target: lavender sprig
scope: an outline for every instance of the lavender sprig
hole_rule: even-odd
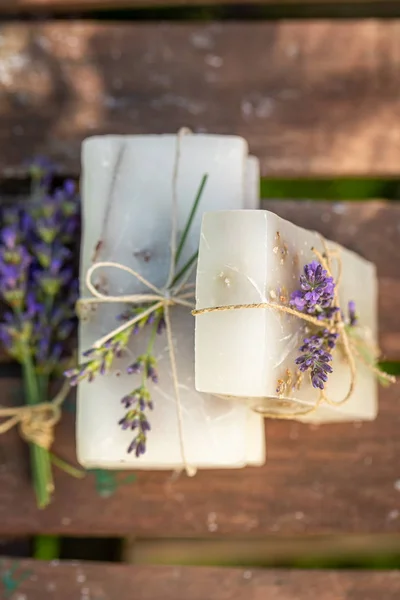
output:
[[[157,331],[162,332],[161,324],[164,320],[161,308],[155,310],[138,321],[133,325],[123,330],[111,337],[99,347],[94,346],[85,351],[82,355],[89,360],[80,363],[77,367],[65,371],[64,374],[70,381],[70,385],[75,386],[83,380],[93,381],[96,375],[104,375],[109,371],[115,358],[120,358],[123,354],[132,336],[137,334],[147,325],[152,325],[157,319]],[[135,306],[117,317],[118,320],[128,320],[134,316],[139,316],[141,312],[145,311],[147,307],[139,307]],[[130,368],[134,368],[132,364]],[[128,372],[133,373],[133,370]]]
[[[300,277],[300,289],[293,292],[289,303],[300,312],[307,313],[321,320],[330,320],[339,309],[338,307],[333,305],[335,294],[335,282],[320,263],[314,261],[305,265],[303,273]],[[313,387],[323,390],[329,374],[333,372],[330,364],[332,360],[332,352],[336,345],[338,334],[325,328],[304,339],[302,345],[298,350],[302,353],[295,361],[300,371],[304,372],[309,371]]]
[[[5,306],[0,325],[0,343],[8,354],[22,363],[27,403],[36,404],[46,400],[49,376],[57,371],[68,338],[74,326],[74,307],[78,289],[71,262],[72,254],[68,246],[73,243],[79,226],[79,206],[75,184],[68,180],[60,187],[53,186],[54,176],[47,161],[41,160],[35,162],[31,169],[32,191],[29,201],[22,206],[3,209],[2,214],[3,225],[0,231],[0,298]],[[32,443],[33,470],[38,506],[43,507],[49,503],[53,486],[49,451]]]
[[[332,361],[332,354],[327,350],[334,350],[338,334],[332,333],[325,329],[323,331],[304,339],[303,344],[300,348],[302,355],[297,358],[295,362],[298,366],[299,370],[303,372],[310,370],[312,386],[316,388],[324,389],[324,384],[327,382],[328,374],[332,373],[332,368],[329,363]]]
[[[152,324],[152,329],[147,348],[146,353],[139,356],[136,361],[127,367],[127,374],[142,374],[142,381],[141,386],[132,391],[129,395],[124,397],[121,402],[129,409],[119,423],[123,430],[129,428],[134,432],[136,429],[136,434],[128,447],[127,452],[130,453],[134,451],[137,458],[146,452],[147,434],[150,431],[151,427],[146,415],[146,410],[153,410],[153,403],[151,399],[151,394],[148,385],[148,381],[158,384],[157,362],[154,356],[154,345],[157,334],[160,335],[163,331],[164,327],[159,325],[165,322],[162,310]]]
[[[109,338],[99,347],[95,346],[84,353],[88,360],[64,373],[70,380],[71,385],[75,385],[84,380],[92,381],[97,374],[104,375],[111,367],[115,358],[121,356],[125,350],[132,336],[138,333],[150,325],[151,331],[146,353],[141,355],[127,367],[126,372],[132,375],[141,374],[142,380],[141,385],[135,388],[127,395],[122,398],[121,402],[127,410],[125,414],[118,423],[122,429],[136,432],[135,436],[128,447],[128,453],[133,452],[138,457],[146,451],[147,434],[151,429],[147,416],[147,411],[153,409],[153,404],[149,387],[149,382],[158,383],[157,362],[154,356],[153,348],[156,336],[162,334],[166,326],[163,307],[155,303],[159,307],[148,313],[148,307],[134,305],[121,314],[117,319],[128,321],[146,311],[146,316]],[[177,269],[185,243],[207,181],[208,176],[204,174],[186,223],[178,243],[174,263]],[[171,287],[179,284],[188,272],[197,258],[196,252],[189,259],[172,278]]]

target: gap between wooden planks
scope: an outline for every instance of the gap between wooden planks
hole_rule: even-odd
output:
[[[290,422],[267,421],[266,426],[268,455],[265,467],[228,471],[201,471],[193,480],[182,475],[175,481],[170,472],[137,472],[137,481],[127,484],[122,475],[116,483],[114,493],[105,497],[99,494],[95,473],[89,474],[86,479],[77,481],[60,472],[56,473],[56,496],[54,504],[40,513],[35,508],[32,490],[27,477],[28,464],[26,447],[14,432],[0,438],[0,535],[47,533],[51,534],[156,537],[221,537],[278,535],[400,533],[400,472],[399,468],[400,384],[381,390],[379,416],[375,422],[316,426]],[[380,274],[381,301],[380,308],[381,339],[389,358],[398,358],[400,323],[398,315],[399,280],[400,276],[399,243],[400,204],[379,202],[352,203],[298,202],[264,202],[263,206],[298,224],[319,230],[328,237],[348,246],[376,263]],[[69,409],[57,431],[55,453],[72,462],[75,458],[74,415]],[[2,401],[11,396],[15,380],[0,380]]]
[[[0,76],[3,92],[0,98],[0,176],[23,172],[23,161],[38,153],[54,158],[69,174],[79,174],[80,143],[84,137],[98,133],[151,133],[174,132],[184,125],[198,131],[241,135],[248,139],[251,152],[260,157],[262,176],[338,177],[345,176],[397,176],[400,170],[400,20],[306,21],[281,22],[159,23],[96,23],[88,21],[6,24],[1,27]]]
[[[103,9],[114,10],[124,8],[170,8],[176,6],[205,6],[209,7],[225,5],[234,5],[240,3],[229,0],[190,0],[190,2],[183,0],[68,0],[4,0],[0,7],[0,13],[26,13],[31,14],[37,12],[41,13],[46,12],[51,14],[60,12],[64,13],[92,11],[99,9]],[[240,5],[274,4],[278,4],[277,0],[241,0]],[[341,4],[369,4],[374,3],[378,0],[337,0]],[[281,4],[292,5],[305,4],[304,0],[281,0]],[[327,4],[332,3],[332,0],[308,0],[307,4]],[[397,4],[400,0],[385,0],[389,4]]]
[[[259,600],[263,598],[278,600],[316,600],[352,600],[356,598],[372,600],[398,600],[400,592],[400,573],[393,571],[374,572],[370,571],[319,571],[240,569],[189,567],[136,567],[103,563],[37,562],[31,560],[15,561],[0,558],[0,591],[2,584],[9,597],[14,590],[16,597],[25,597],[34,600],[52,600],[56,596],[58,600],[77,600],[85,597],[95,600],[117,599],[122,600],[157,600],[161,598],[165,600],[227,600],[231,598],[238,600]]]
[[[253,537],[247,538],[221,539],[217,537],[210,539],[151,539],[147,540],[135,539],[124,540],[122,561],[137,565],[168,565],[237,566],[282,567],[282,565],[295,565],[299,568],[306,568],[310,565],[325,565],[325,569],[331,565],[346,564],[354,566],[358,564],[377,566],[377,561],[393,563],[400,553],[400,540],[397,533],[387,535],[341,535],[285,537],[273,536],[258,538]]]

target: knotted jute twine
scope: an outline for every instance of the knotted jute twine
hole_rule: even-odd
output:
[[[331,320],[319,319],[306,313],[301,312],[289,306],[272,302],[218,306],[193,310],[192,315],[197,316],[209,313],[251,309],[270,309],[294,316],[303,321],[318,327],[326,329],[331,333],[339,334],[338,340],[340,344],[344,359],[349,368],[350,374],[350,381],[348,391],[341,400],[335,401],[329,398],[324,390],[320,390],[319,396],[313,406],[303,411],[279,413],[260,407],[255,411],[267,418],[280,419],[291,419],[308,415],[316,412],[320,405],[324,403],[334,407],[338,407],[346,404],[354,393],[357,378],[356,359],[364,363],[368,369],[391,384],[396,381],[395,377],[381,371],[366,361],[360,353],[354,340],[348,335],[342,311],[337,310]],[[321,236],[321,243],[323,247],[323,253],[312,247],[312,251],[316,258],[327,272],[328,276],[332,277],[332,258],[337,257],[338,273],[335,283],[333,306],[339,306],[338,300],[342,268],[341,259],[336,250],[331,250],[327,247],[326,240]],[[256,398],[261,402],[273,399],[272,397]],[[370,348],[377,357],[377,348]],[[236,398],[233,396],[219,396],[226,398]]]
[[[8,407],[0,408],[0,420],[5,419],[0,425],[0,435],[17,426],[21,436],[25,441],[33,443],[49,451],[54,441],[54,429],[61,417],[61,407],[69,392],[70,388],[69,382],[66,381],[59,392],[51,402],[43,402],[36,405],[32,405],[17,407]]]
[[[92,347],[99,348],[112,337],[125,330],[152,313],[162,308],[165,321],[169,356],[176,403],[180,449],[183,466],[188,476],[194,476],[197,470],[188,463],[185,447],[182,406],[180,396],[178,372],[173,340],[173,334],[170,313],[170,309],[175,306],[182,306],[192,310],[196,305],[188,300],[194,299],[194,284],[187,283],[197,263],[192,264],[178,284],[174,282],[176,278],[177,230],[177,184],[181,145],[182,137],[191,133],[188,129],[184,128],[178,132],[172,184],[171,230],[170,245],[170,258],[169,273],[165,285],[161,288],[157,287],[132,268],[117,262],[107,261],[97,261],[88,270],[85,277],[86,285],[93,297],[78,299],[78,308],[89,304],[108,303],[125,303],[135,305],[151,304],[149,307],[96,341]],[[101,293],[92,282],[93,275],[99,268],[111,268],[128,273],[150,290],[149,293],[132,294],[111,296]]]

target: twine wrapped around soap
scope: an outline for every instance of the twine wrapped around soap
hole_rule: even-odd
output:
[[[96,261],[88,270],[85,277],[86,285],[93,298],[79,298],[78,303],[78,315],[82,306],[101,303],[126,303],[136,305],[150,304],[152,305],[96,341],[92,347],[99,348],[108,340],[133,325],[158,309],[163,309],[174,390],[176,402],[180,449],[183,465],[188,476],[194,476],[197,470],[188,463],[185,450],[183,418],[176,358],[173,343],[173,334],[170,313],[170,308],[179,305],[190,309],[194,309],[194,303],[188,300],[194,299],[193,285],[187,282],[195,267],[195,263],[190,267],[178,284],[173,284],[176,277],[176,268],[175,261],[177,250],[177,184],[181,141],[183,136],[192,132],[184,127],[178,132],[174,168],[172,180],[171,234],[170,243],[170,263],[168,276],[164,288],[158,288],[132,268],[117,262],[107,261]],[[97,290],[92,281],[93,274],[100,268],[114,268],[128,273],[150,290],[149,293],[144,293],[112,296],[106,295]]]
[[[281,414],[257,407],[257,412],[267,418],[284,419],[291,419],[308,415],[316,412],[320,405],[324,403],[336,407],[344,405],[349,401],[355,390],[357,374],[355,361],[356,357],[364,363],[368,369],[392,384],[396,381],[395,377],[383,372],[366,362],[357,350],[347,333],[343,316],[340,310],[335,313],[332,319],[328,320],[320,319],[306,313],[301,312],[289,306],[272,302],[217,306],[193,310],[192,315],[197,316],[214,312],[222,312],[235,310],[258,309],[271,309],[294,316],[305,322],[327,329],[331,333],[337,333],[342,344],[344,357],[350,371],[350,381],[349,388],[344,398],[338,401],[333,401],[321,389],[318,399],[312,407],[304,411],[288,412]],[[334,305],[338,306],[338,297],[342,268],[342,264],[336,250],[328,249],[325,239],[321,236],[321,241],[323,248],[323,253],[312,247],[312,251],[323,267],[327,272],[328,276],[332,278],[331,259],[336,256],[338,263],[338,272],[334,293]],[[259,400],[267,400],[273,397],[259,398]],[[234,396],[222,396],[226,398],[234,398]]]
[[[26,441],[35,444],[49,451],[54,441],[54,429],[61,417],[61,407],[69,392],[70,386],[68,381],[66,381],[59,392],[51,402],[43,402],[36,405],[15,407],[4,407],[0,408],[0,420],[5,419],[0,425],[0,435],[5,433],[17,425],[21,436]]]

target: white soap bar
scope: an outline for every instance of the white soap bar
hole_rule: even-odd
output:
[[[305,411],[317,401],[318,391],[312,387],[309,377],[305,375],[299,390],[291,387],[278,395],[279,381],[286,381],[288,368],[294,376],[297,367],[294,363],[305,335],[305,324],[296,317],[268,308],[251,308],[201,314],[196,317],[196,389],[202,392],[246,399],[255,409],[262,408],[279,414]],[[197,273],[196,308],[268,302],[287,302],[292,292],[300,287],[299,278],[305,264],[316,260],[312,247],[324,252],[321,237],[316,233],[302,229],[268,211],[220,211],[206,214],[203,219]],[[356,303],[359,325],[369,331],[370,341],[377,343],[377,282],[375,266],[354,253],[328,241],[329,249],[340,250],[342,269],[339,304],[346,313],[349,300]],[[358,419],[374,419],[377,413],[377,379],[364,364],[357,360],[357,375],[355,391],[344,405],[337,407],[322,405],[313,413],[301,419],[316,422],[323,422]],[[345,398],[350,382],[350,370],[338,350],[334,356],[326,390],[330,399],[337,402]],[[336,282],[338,262],[332,259],[332,274]]]
[[[93,260],[116,261],[135,269],[156,286],[164,286],[169,273],[172,193],[172,182],[176,153],[177,135],[148,136],[105,136],[89,138],[83,145],[83,178],[82,182],[84,227],[81,263],[82,296],[89,296],[83,279]],[[159,385],[150,384],[155,409],[148,414],[152,429],[149,433],[146,453],[138,458],[127,450],[133,434],[120,428],[118,422],[126,412],[119,400],[140,384],[140,375],[127,375],[125,370],[147,346],[149,331],[145,329],[131,339],[128,354],[115,361],[111,371],[89,383],[85,381],[78,385],[77,441],[79,462],[88,468],[135,469],[161,469],[182,468],[183,463],[179,440],[177,412],[166,335],[157,336],[155,355],[158,360]],[[191,466],[203,468],[240,467],[250,464],[262,464],[265,459],[263,418],[236,402],[197,393],[194,388],[194,319],[189,309],[177,306],[170,308],[183,414],[183,436],[187,461]],[[246,142],[239,137],[200,135],[188,135],[181,138],[177,182],[177,223],[180,231],[185,225],[203,175],[208,173],[208,180],[180,262],[182,266],[198,247],[202,214],[205,210],[241,208],[254,205],[259,184],[254,160],[249,160]],[[80,322],[79,346],[81,353],[118,325],[117,315],[124,311],[124,305],[103,305],[92,310],[87,321]],[[95,279],[101,290],[111,295],[150,291],[129,275],[107,268],[97,272]]]
[[[260,201],[260,172],[259,161],[256,157],[250,156],[246,159],[245,176],[244,205],[244,209],[258,209]]]

